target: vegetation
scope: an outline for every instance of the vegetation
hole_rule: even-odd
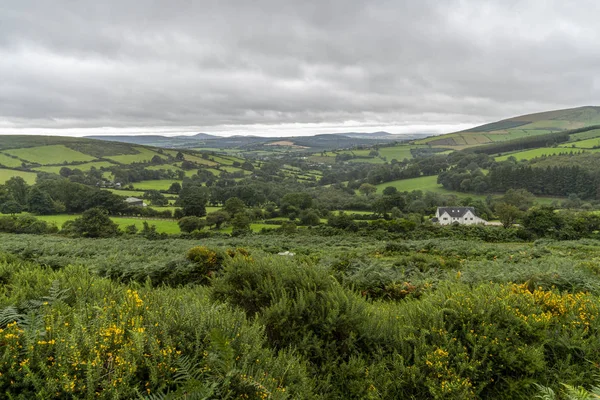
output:
[[[306,158],[304,150],[256,150],[253,158],[241,158],[231,152],[176,150],[110,143],[100,151],[81,138],[38,142],[19,136],[11,143],[0,138],[0,154],[21,164],[4,165],[9,174],[0,188],[0,303],[0,390],[6,398],[174,398],[321,399],[358,398],[471,399],[567,398],[575,393],[591,394],[597,391],[600,287],[600,171],[595,153],[542,157],[524,162],[510,157],[500,162],[495,152],[516,145],[548,145],[550,140],[593,132],[589,130],[518,140],[466,151],[446,152],[444,146],[408,144],[319,151]],[[495,226],[442,226],[431,220],[439,206],[468,206]],[[536,124],[540,131],[549,127],[540,119],[500,124],[450,137],[465,148],[486,137]],[[43,160],[44,146],[85,155],[92,160]],[[124,198],[135,196],[151,206],[132,206]],[[540,206],[538,195],[562,196]],[[37,154],[38,160],[9,157],[13,154]],[[572,128],[570,120],[560,120],[561,131]]]

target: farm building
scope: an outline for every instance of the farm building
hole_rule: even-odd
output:
[[[476,216],[475,211],[473,207],[438,207],[435,218],[431,221],[441,224],[439,225],[447,225],[455,223],[464,225],[481,224],[485,224],[488,222],[483,219]]]
[[[143,207],[147,206],[142,199],[141,199],[134,197],[129,197],[125,199],[125,201],[126,203],[131,206],[136,206]]]

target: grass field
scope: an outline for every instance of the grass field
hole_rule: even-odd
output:
[[[63,164],[71,162],[78,162],[91,161],[95,159],[94,157],[87,155],[71,149],[63,145],[51,145],[49,146],[44,146],[6,150],[5,153],[16,156],[24,160],[44,165],[53,164]]]
[[[402,145],[390,147],[382,147],[378,149],[379,153],[381,157],[386,157],[389,162],[393,159],[396,159],[397,161],[401,161],[405,159],[412,159],[411,148],[427,147],[428,146]]]
[[[12,158],[7,155],[0,153],[0,165],[11,168],[15,167],[19,167],[22,165],[22,161],[18,159]]]
[[[139,191],[139,190],[143,191],[148,190],[167,190],[172,184],[176,182],[181,183],[181,181],[175,180],[150,180],[146,181],[142,181],[133,183],[134,189]]]
[[[108,167],[116,165],[106,161],[98,161],[96,162],[91,162],[82,164],[74,165],[49,166],[34,168],[35,171],[39,171],[44,172],[59,174],[61,168],[65,167],[65,166],[71,169],[79,169],[82,171],[89,171],[93,167],[99,169],[102,167]]]
[[[504,155],[495,157],[495,161],[506,161],[510,156],[514,157],[518,160],[529,160],[538,157],[555,155],[560,154],[567,154],[580,152],[585,151],[592,151],[588,149],[571,148],[569,147],[567,148],[557,147],[555,148],[541,148],[512,153],[502,154]]]
[[[196,162],[197,164],[209,166],[214,166],[218,165],[218,163],[210,160],[209,159],[205,159],[199,156],[196,156],[188,154],[184,154],[184,159],[188,161]]]
[[[119,228],[124,229],[130,225],[135,225],[140,230],[142,229],[144,220],[146,221],[151,225],[155,225],[157,232],[172,234],[180,233],[179,227],[176,220],[151,219],[143,218],[111,217],[112,220],[119,225]],[[55,223],[60,228],[67,221],[78,218],[81,215],[70,215],[62,214],[60,215],[36,216],[36,218],[52,223]]]
[[[437,184],[437,176],[429,176],[388,182],[376,186],[378,190],[377,193],[381,193],[386,187],[391,186],[397,188],[399,192],[408,191],[420,190],[424,192],[433,192],[448,195],[454,195],[460,198],[465,198],[469,197],[475,200],[485,201],[488,195],[484,194],[481,195],[477,194],[452,191],[443,188],[442,184]],[[536,196],[535,201],[541,205],[550,205],[554,202],[560,202],[565,200],[565,198],[553,197],[544,197]],[[493,194],[492,198],[496,199],[502,197],[502,194]],[[354,211],[346,211],[350,213]]]
[[[582,148],[591,149],[591,148],[600,146],[600,137],[595,137],[597,138],[589,138],[589,139],[570,142],[560,145],[561,148]]]
[[[588,131],[587,131],[574,134],[570,135],[570,141],[572,142],[578,140],[584,140],[593,138],[598,137],[600,137],[600,129],[596,129]]]
[[[22,177],[29,185],[34,184],[36,180],[37,174],[33,172],[15,171],[17,170],[1,169],[0,167],[0,184],[4,184],[8,180],[13,177],[18,176]]]
[[[391,186],[397,189],[402,192],[405,191],[411,192],[410,191],[418,190],[436,192],[441,192],[446,191],[441,185],[437,183],[437,175],[433,176],[427,176],[409,179],[399,180],[383,183],[375,186],[378,188],[377,193],[381,193],[386,187]]]
[[[131,154],[115,156],[111,156],[105,157],[111,160],[121,164],[130,164],[136,162],[149,162],[153,157],[157,155],[164,159],[167,157],[156,152],[143,147],[134,147],[140,153],[136,154]]]
[[[109,189],[105,189],[111,192],[121,196],[132,197],[142,197],[144,193],[144,191],[129,190]]]

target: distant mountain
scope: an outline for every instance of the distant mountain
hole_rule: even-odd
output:
[[[510,140],[524,137],[541,135],[592,126],[600,125],[600,107],[594,106],[584,106],[582,107],[550,111],[524,115],[489,123],[462,131],[428,138],[416,141],[417,144],[428,144],[434,146],[452,147],[458,149],[496,142]]]
[[[182,135],[174,136],[174,138],[185,139],[214,139],[219,137],[219,136],[207,134],[208,133],[198,133],[194,135]]]
[[[202,133],[189,136],[182,135],[171,137],[156,135],[123,135],[111,136],[107,135],[91,136],[87,138],[108,141],[115,141],[134,144],[170,148],[209,148],[226,149],[237,148],[241,150],[256,150],[266,145],[268,150],[285,148],[291,151],[317,151],[339,149],[360,146],[370,146],[382,143],[399,142],[422,137],[424,135],[395,135],[385,132],[362,133],[356,132],[347,132],[349,133],[321,134],[312,136],[294,137],[277,137],[243,136],[239,135],[228,137],[223,137]]]

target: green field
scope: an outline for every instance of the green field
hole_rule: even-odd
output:
[[[596,129],[588,131],[587,131],[574,134],[570,135],[570,141],[573,142],[577,140],[584,140],[593,138],[598,137],[600,137],[600,129]]]
[[[181,181],[175,180],[150,180],[146,181],[142,181],[133,183],[134,189],[139,191],[139,190],[143,191],[150,190],[168,190],[171,185],[176,182],[181,183]]]
[[[561,148],[584,148],[589,149],[600,146],[600,137],[595,137],[597,138],[592,138],[584,140],[570,142],[560,145]]]
[[[144,220],[151,225],[155,225],[157,232],[162,233],[175,234],[180,233],[179,227],[176,220],[153,219],[143,218],[112,217],[111,217],[114,222],[118,224],[120,229],[124,229],[130,225],[135,225],[140,230],[142,229]],[[68,215],[62,214],[60,215],[36,216],[36,218],[52,223],[55,223],[60,228],[67,221],[78,218],[81,215]]]
[[[116,165],[106,161],[98,161],[96,162],[91,162],[82,164],[74,165],[49,166],[34,168],[35,171],[39,171],[44,172],[59,174],[61,168],[65,167],[65,166],[71,169],[78,169],[82,171],[89,171],[93,167],[99,169],[103,167],[110,167]]]
[[[95,159],[94,157],[87,155],[71,149],[63,145],[51,145],[45,146],[6,150],[5,153],[16,156],[29,162],[43,164],[41,165],[56,164],[64,164],[72,162],[78,162],[91,161]]]
[[[396,159],[397,161],[401,161],[405,159],[412,159],[411,148],[416,148],[425,147],[427,146],[421,146],[397,145],[399,146],[387,147],[382,147],[378,149],[379,153],[381,157],[386,157],[389,162],[393,159]]]
[[[184,154],[184,158],[185,160],[194,162],[201,165],[211,166],[215,166],[219,164],[218,163],[210,160],[209,159],[205,159],[199,156],[196,156],[188,154]]]
[[[514,157],[518,160],[529,160],[538,157],[555,155],[560,154],[565,154],[576,153],[584,151],[593,151],[588,149],[568,148],[557,147],[555,148],[540,148],[518,152],[504,154],[501,156],[494,157],[496,161],[505,161],[510,157]]]
[[[131,154],[115,156],[111,156],[105,157],[111,160],[121,164],[130,164],[136,162],[149,162],[153,157],[157,155],[165,160],[167,157],[156,152],[143,147],[134,147],[140,153],[136,154]]]
[[[401,192],[406,191],[410,192],[416,190],[435,192],[441,192],[455,193],[445,190],[442,185],[437,183],[437,175],[433,176],[425,176],[416,178],[392,181],[376,185],[378,193],[381,193],[386,187],[390,186],[394,187]]]
[[[129,190],[113,189],[105,189],[107,190],[118,195],[128,197],[137,197],[141,198],[143,196],[144,192],[144,191]]]
[[[0,165],[11,168],[15,167],[19,167],[22,165],[22,161],[18,159],[13,158],[1,153],[0,154]]]
[[[33,172],[15,171],[17,170],[1,169],[0,167],[0,184],[2,184],[12,177],[19,176],[23,178],[28,184],[34,184],[37,178],[37,174]]]

